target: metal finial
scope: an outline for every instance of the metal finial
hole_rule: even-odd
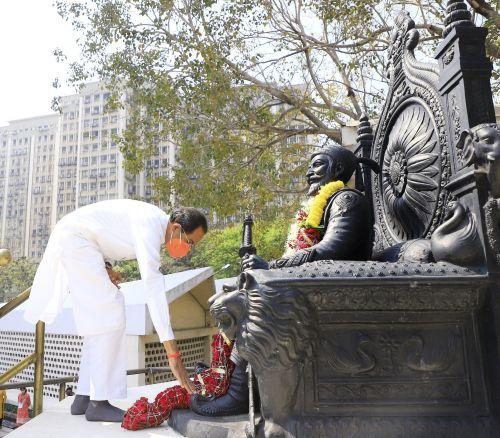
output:
[[[458,27],[474,27],[472,20],[471,21],[472,16],[463,0],[448,0],[446,11],[446,16],[444,21],[445,27],[443,31],[443,37],[445,37],[450,33],[453,28]]]
[[[363,114],[359,120],[359,123],[357,131],[357,136],[356,141],[358,145],[362,145],[366,142],[370,142],[370,145],[373,140],[373,133],[372,128],[367,115]]]

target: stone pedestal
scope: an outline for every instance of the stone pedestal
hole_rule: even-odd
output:
[[[167,424],[183,435],[190,438],[246,438],[245,429],[248,422],[248,415],[242,415],[226,417],[217,417],[213,418],[200,416],[189,410],[174,410]]]

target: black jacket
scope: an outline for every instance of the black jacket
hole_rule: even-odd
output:
[[[321,260],[368,260],[370,256],[372,228],[372,222],[368,202],[362,193],[354,189],[344,188],[335,193],[328,201],[321,224],[326,226],[325,234],[320,242],[308,249],[300,250],[292,256],[271,261],[269,265],[271,269],[300,265],[306,262]]]

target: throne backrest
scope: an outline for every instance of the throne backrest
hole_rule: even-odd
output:
[[[388,57],[387,72],[389,79],[388,95],[378,124],[371,150],[371,156],[381,167],[381,173],[372,177],[370,187],[373,203],[374,225],[374,254],[393,245],[416,238],[427,238],[443,221],[449,195],[445,188],[451,176],[450,147],[446,131],[446,115],[438,89],[439,71],[437,65],[423,63],[416,60],[414,51],[418,43],[419,34],[409,14],[402,12],[397,17]]]

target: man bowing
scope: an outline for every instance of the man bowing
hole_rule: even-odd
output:
[[[179,353],[171,326],[163,276],[160,271],[160,253],[163,242],[170,256],[176,258],[185,256],[195,244],[203,238],[207,231],[207,220],[201,212],[193,208],[181,208],[174,210],[170,216],[154,205],[130,199],[97,202],[80,208],[62,218],[56,225],[50,237],[43,257],[36,273],[25,313],[25,319],[34,324],[40,320],[50,324],[60,312],[67,294],[71,294],[74,317],[78,335],[83,336],[83,345],[76,396],[70,411],[75,415],[85,414],[87,420],[121,422],[124,412],[109,403],[110,399],[126,398],[125,317],[124,297],[116,285],[116,280],[107,262],[122,260],[137,259],[142,280],[144,293],[153,324],[166,350],[172,372],[184,388],[191,393],[194,389]]]

